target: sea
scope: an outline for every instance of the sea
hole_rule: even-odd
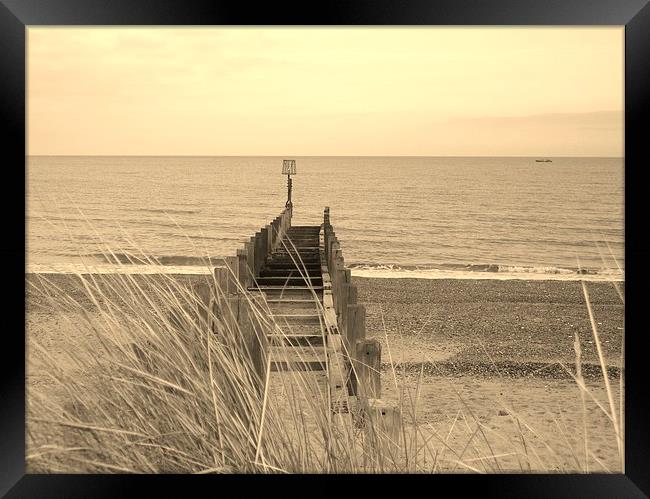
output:
[[[281,212],[287,199],[287,177],[281,174],[283,159],[296,159],[297,173],[293,177],[293,225],[321,225],[324,207],[330,207],[331,220],[353,276],[493,279],[624,280],[624,162],[623,158],[547,157],[277,157],[29,156],[26,165],[26,272],[177,273],[206,273],[224,256],[234,255],[242,243]]]

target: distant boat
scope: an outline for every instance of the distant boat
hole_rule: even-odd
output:
[[[552,162],[552,160],[548,159],[536,159],[535,162]]]

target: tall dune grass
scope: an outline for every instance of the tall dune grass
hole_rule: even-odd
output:
[[[196,291],[169,275],[116,274],[102,277],[91,274],[77,275],[80,293],[72,295],[44,276],[28,291],[88,339],[70,352],[65,362],[28,336],[32,356],[27,364],[38,363],[50,379],[49,383],[28,388],[27,457],[29,472],[154,473],[455,472],[594,471],[588,461],[600,462],[590,449],[586,429],[567,429],[557,420],[558,430],[567,443],[575,464],[569,467],[559,455],[555,443],[542,440],[534,427],[511,404],[501,401],[516,432],[514,437],[498,432],[486,425],[459,393],[460,410],[447,416],[446,427],[420,421],[418,414],[424,372],[412,379],[399,374],[391,353],[387,376],[398,394],[404,423],[398,442],[389,443],[370,417],[361,422],[350,414],[332,414],[323,375],[298,371],[272,374],[267,356],[264,372],[258,373],[244,337],[248,333],[227,317],[235,311],[207,306]],[[623,467],[622,411],[617,415],[592,311],[588,306],[610,408],[601,405],[581,377],[579,366],[574,377],[581,396],[598,404],[613,426]],[[256,292],[238,290],[252,311],[253,334],[264,340],[269,332],[281,336],[292,332],[269,318],[267,304],[256,298]],[[212,275],[206,275],[204,283],[223,304],[225,296]],[[579,446],[568,441],[568,433],[581,432],[585,437]],[[582,362],[576,345],[577,367]]]
[[[30,389],[27,427],[29,443],[28,462],[33,471],[88,472],[329,472],[387,470],[390,463],[368,461],[368,455],[382,454],[364,447],[364,437],[352,425],[342,424],[343,415],[331,415],[326,389],[313,375],[298,371],[272,375],[267,367],[262,377],[256,373],[250,352],[237,323],[225,319],[230,310],[208,308],[193,290],[179,284],[173,277],[119,274],[101,278],[91,274],[78,276],[84,299],[75,299],[45,277],[31,290],[73,326],[85,332],[90,341],[75,350],[63,366],[34,340],[29,349],[49,376],[55,389]],[[254,335],[264,336],[275,328],[275,334],[283,334],[280,325],[270,323],[263,303],[244,292],[253,312]],[[211,276],[206,276],[206,283],[219,294],[219,288]]]

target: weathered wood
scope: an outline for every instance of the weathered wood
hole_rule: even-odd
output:
[[[250,280],[252,281],[255,274],[255,240],[254,236],[250,238],[248,243],[246,243],[245,248],[247,252],[247,256],[248,274],[250,276]],[[252,282],[249,283],[251,286]]]
[[[198,299],[199,303],[203,304],[207,306],[211,295],[212,294],[211,289],[211,283],[207,280],[196,283],[193,289],[194,293]]]
[[[262,252],[261,257],[261,264],[263,265],[267,257],[270,253],[269,248],[269,241],[270,237],[269,232],[268,225],[260,229],[261,247]]]
[[[348,305],[352,305],[357,304],[358,300],[358,290],[356,286],[351,284],[347,284],[347,287]]]
[[[269,256],[273,251],[273,228],[271,224],[267,224],[264,229],[266,232],[266,256]]]
[[[346,298],[344,295],[343,290],[345,271],[342,257],[342,253],[340,249],[335,251],[337,255],[335,264],[335,268],[333,272],[336,285],[335,290],[335,301],[336,309],[340,324],[344,323],[344,315],[348,311],[343,312],[347,305]]]
[[[347,333],[346,337],[348,350],[351,357],[355,359],[357,355],[356,346],[358,341],[365,340],[366,311],[364,305],[360,304],[352,304],[347,306],[348,310],[347,321]]]
[[[269,225],[268,224],[270,237],[269,238],[269,254],[272,253],[276,246],[277,242],[277,219],[276,217]]]
[[[366,339],[364,340],[358,340],[356,344],[357,359],[354,365],[357,381],[356,387],[358,396],[365,398],[381,398],[381,345],[378,340],[372,339]]]
[[[258,385],[263,390],[263,385],[266,370],[267,332],[264,321],[261,321],[258,315],[264,313],[262,297],[256,297],[249,301],[244,295],[238,297],[239,301],[237,305],[238,309],[237,321],[242,343],[245,347],[245,351],[249,357],[253,370],[257,377]]]
[[[237,293],[239,290],[238,282],[239,278],[239,260],[238,256],[229,256],[224,258],[225,264],[229,271],[227,275],[227,284],[226,288],[228,293]]]
[[[358,361],[357,346],[358,341],[365,340],[365,323],[366,321],[365,306],[356,304],[354,305],[348,305],[346,345],[346,352],[349,357],[350,377],[350,387],[352,395],[357,395],[359,391],[358,389],[357,368]]]
[[[241,248],[236,251],[237,259],[237,267],[238,281],[241,286],[245,289],[249,285],[248,263],[247,261],[248,253],[246,248]]]
[[[187,302],[182,303],[181,306],[172,306],[168,313],[168,317],[171,325],[177,332],[182,333],[190,328],[196,328],[213,330],[214,316],[215,318],[214,301],[215,294],[214,281],[206,276],[206,280],[196,283],[192,289],[192,295]]]
[[[402,432],[402,416],[400,408],[398,405],[378,399],[369,398],[362,401],[364,423],[366,438],[370,440],[371,444],[371,448],[381,452],[387,452],[395,457],[401,446]]]
[[[240,297],[237,295],[226,294],[219,297],[217,301],[218,305],[219,315],[224,326],[233,332],[237,330],[239,313]]]
[[[266,257],[266,250],[264,245],[264,241],[262,235],[262,231],[260,231],[255,234],[255,247],[254,274],[258,275],[259,271],[263,265]]]
[[[214,271],[215,282],[218,287],[223,293],[227,293],[228,281],[228,276],[229,270],[224,267],[215,267],[213,273]]]
[[[347,335],[347,328],[348,324],[347,322],[349,298],[348,296],[349,284],[347,280],[347,276],[348,270],[343,267],[340,272],[340,278],[341,282],[340,285],[340,322],[341,334]]]
[[[198,283],[194,286],[193,291],[197,299],[196,302],[192,303],[191,309],[195,315],[199,320],[199,328],[207,327],[210,317],[209,313],[213,294],[211,283],[207,281]]]
[[[338,333],[335,326],[329,329],[327,336],[327,346],[326,350],[328,361],[328,377],[330,401],[331,410],[335,414],[350,414],[350,408],[348,398],[346,361],[343,352],[342,338]]]

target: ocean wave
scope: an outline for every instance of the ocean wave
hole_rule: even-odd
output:
[[[223,264],[223,257],[216,256],[212,256],[166,255],[157,256],[151,255],[139,255],[124,253],[115,253],[111,254],[99,253],[92,253],[84,256],[93,258],[105,263],[117,265],[147,265],[170,266],[199,266],[210,265],[214,266]]]
[[[164,213],[173,214],[198,214],[202,210],[196,209],[165,209],[159,208],[161,209],[155,208],[139,208],[134,211],[152,213],[159,213],[166,214]]]
[[[624,272],[617,269],[584,269],[549,266],[526,266],[495,264],[461,264],[455,263],[428,265],[369,264],[357,263],[349,265],[352,275],[357,277],[380,278],[457,279],[463,279],[576,280],[599,281],[624,281]],[[208,257],[185,255],[173,255],[147,256],[124,253],[107,254],[101,253],[92,253],[84,256],[94,259],[96,263],[72,264],[63,264],[62,270],[56,270],[60,265],[43,265],[29,266],[36,272],[76,273],[86,267],[94,269],[99,268],[102,273],[204,273],[207,269],[224,265],[223,257],[212,256]]]
[[[199,265],[201,266],[188,265],[184,266],[164,265],[139,265],[135,264],[122,266],[118,265],[103,264],[95,265],[89,264],[87,265],[75,263],[60,263],[56,264],[28,264],[26,270],[26,274],[73,274],[77,275],[82,274],[141,274],[150,275],[167,274],[190,275],[210,275],[213,270],[211,266]]]
[[[617,269],[574,268],[550,266],[534,266],[491,264],[465,264],[450,263],[446,264],[427,265],[367,264],[355,264],[349,265],[353,275],[360,277],[395,278],[413,278],[436,279],[442,278],[471,279],[525,279],[535,280],[539,279],[562,280],[624,280],[623,273]]]
[[[597,274],[604,271],[602,269],[576,268],[548,266],[527,266],[496,264],[472,264],[446,263],[447,264],[414,265],[388,264],[352,264],[348,267],[354,270],[383,270],[406,271],[447,270],[462,270],[474,272],[500,272],[523,273],[564,274]]]

